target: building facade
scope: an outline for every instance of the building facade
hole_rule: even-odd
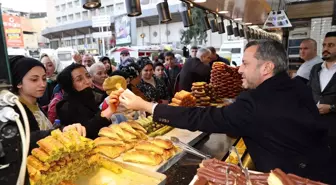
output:
[[[45,29],[48,23],[47,16],[46,12],[42,12],[34,13],[15,11],[14,9],[10,9],[2,6],[2,15],[4,27],[6,34],[7,48],[22,48],[27,49],[32,51],[39,49],[37,48],[49,47],[49,42],[47,38],[43,37],[41,31]]]
[[[50,47],[54,49],[61,47],[70,47],[77,50],[89,52],[94,54],[98,53],[102,46],[101,44],[103,41],[99,39],[93,38],[92,33],[100,31],[98,28],[93,28],[91,20],[93,16],[104,15],[111,15],[111,26],[107,28],[110,31],[115,35],[115,18],[126,13],[125,4],[124,0],[101,0],[102,6],[98,9],[92,11],[83,9],[80,0],[48,0],[48,27],[41,33],[46,37],[50,39]],[[178,0],[169,0],[169,7],[173,20],[166,24],[160,24],[158,15],[156,5],[161,0],[147,0],[145,4],[142,5],[142,15],[137,17],[130,18],[133,27],[131,30],[132,43],[128,45],[141,46],[167,44],[180,45],[180,40],[184,27],[178,10],[180,1]],[[225,34],[212,33],[208,30],[208,42],[204,45],[220,48],[222,42],[230,39],[234,40],[238,38],[229,37]],[[107,50],[112,47],[115,41],[113,35],[112,37],[103,39]]]

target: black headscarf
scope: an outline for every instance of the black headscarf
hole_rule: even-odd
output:
[[[63,100],[76,103],[80,103],[84,105],[94,111],[96,111],[97,108],[92,88],[89,87],[79,92],[73,87],[73,83],[72,74],[71,76],[72,71],[79,68],[83,68],[86,69],[84,65],[73,63],[67,67],[60,73],[58,74],[57,81],[61,88],[65,92],[63,98]]]
[[[26,57],[21,55],[19,55],[11,58],[10,59],[10,66],[12,77],[13,86],[13,90],[16,94],[18,92],[18,88],[17,87],[22,81],[24,77],[33,67],[38,67],[36,66],[42,67],[46,72],[46,70],[43,64],[39,61],[35,59]]]

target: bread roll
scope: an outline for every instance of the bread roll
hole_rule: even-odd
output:
[[[128,152],[123,155],[123,160],[127,162],[132,162],[144,164],[155,166],[161,163],[163,160],[161,156],[157,154],[153,154],[149,152],[139,151],[130,151],[132,152]]]
[[[113,159],[119,157],[121,153],[122,153],[127,149],[123,146],[99,146],[97,147],[92,151],[97,154],[101,154],[109,158]]]
[[[153,140],[148,141],[151,143],[159,147],[166,149],[170,149],[174,147],[173,143],[171,141],[157,138]]]
[[[137,130],[139,130],[145,133],[147,133],[147,130],[143,128],[140,124],[135,121],[128,121],[128,124],[133,128]]]
[[[96,147],[99,146],[123,146],[124,144],[124,142],[119,140],[114,140],[107,137],[99,137],[95,139],[94,142],[94,143]]]
[[[29,155],[27,158],[27,164],[39,171],[47,171],[50,167],[50,165],[46,163],[45,164],[43,163],[33,156]]]
[[[140,143],[134,147],[136,150],[140,150],[145,151],[154,152],[154,153],[162,155],[164,152],[164,148],[162,148],[158,146],[147,141],[145,141]]]
[[[99,136],[104,137],[102,136],[107,137],[112,139],[121,140],[121,138],[113,131],[114,130],[108,127],[103,127],[105,128],[101,128],[98,134]]]

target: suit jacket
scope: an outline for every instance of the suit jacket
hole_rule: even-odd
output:
[[[164,105],[157,105],[154,111],[154,121],[164,123],[176,127],[186,129],[193,131],[198,130],[210,133],[225,133],[238,136],[242,136],[246,144],[248,150],[256,166],[257,170],[267,172],[275,168],[279,168],[283,170],[287,173],[292,173],[317,180],[325,181],[325,175],[329,172],[328,165],[330,158],[330,151],[326,139],[327,131],[327,127],[323,124],[319,122],[320,116],[309,89],[306,85],[296,80],[291,80],[287,73],[283,72],[267,80],[253,90],[246,91],[240,94],[235,103],[225,108],[216,108],[212,107],[202,108],[197,108],[175,107]]]
[[[333,76],[327,85],[321,93],[320,80],[320,72],[322,68],[321,65],[323,63],[319,63],[314,66],[311,71],[309,85],[311,87],[315,103],[317,104],[318,102],[321,104],[330,104],[328,105],[336,104],[336,72]],[[323,115],[322,116],[323,119],[329,123],[329,136],[336,137],[336,113],[334,112],[330,112],[330,113]]]
[[[203,64],[198,58],[189,58],[185,63],[182,68],[181,73],[180,71],[179,88],[182,90],[191,91],[192,83],[195,82],[199,82],[203,81],[205,82],[209,82],[210,78],[210,72],[211,70],[210,65]]]

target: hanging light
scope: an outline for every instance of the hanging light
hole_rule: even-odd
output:
[[[126,8],[128,16],[131,17],[138,16],[142,14],[141,8],[141,4],[140,0],[125,0]]]
[[[202,3],[206,2],[206,0],[194,0],[195,3]]]
[[[182,20],[184,27],[189,27],[193,25],[193,21],[192,19],[190,5],[186,3],[182,2],[181,2],[179,6],[179,9]]]
[[[237,25],[233,28],[233,32],[235,37],[239,37],[240,36],[239,33],[238,23],[235,24]]]
[[[221,34],[225,33],[225,26],[224,22],[223,17],[219,16],[217,19],[218,25],[218,33]]]
[[[207,30],[211,29],[209,21],[207,14],[207,12],[204,12],[203,23],[204,27],[204,31],[208,31]]]
[[[96,9],[101,7],[101,1],[99,0],[82,0],[82,7],[85,9],[91,10],[92,9]]]
[[[159,3],[156,5],[159,17],[161,23],[165,23],[171,21],[172,19],[169,9],[169,7],[167,1],[168,0],[164,0],[164,1]]]
[[[230,20],[230,24],[226,26],[227,34],[228,36],[229,34],[229,36],[234,34],[233,31],[232,20]]]
[[[240,37],[245,37],[244,28],[243,24],[242,26],[241,24],[241,29],[239,29],[239,33]]]
[[[248,41],[251,37],[250,30],[251,29],[247,27],[245,37]]]
[[[210,14],[209,20],[212,33],[213,32],[217,32],[218,31],[218,27],[216,26],[218,26],[216,14]]]

